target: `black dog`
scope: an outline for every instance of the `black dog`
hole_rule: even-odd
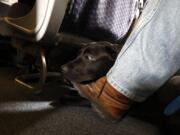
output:
[[[101,77],[102,76],[104,76],[113,65],[118,54],[122,47],[122,45],[112,44],[108,42],[91,42],[81,47],[80,51],[77,57],[69,62],[61,66],[62,73],[66,79],[72,82],[81,83],[85,83],[93,81]]]

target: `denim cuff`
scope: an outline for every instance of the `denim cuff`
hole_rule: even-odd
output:
[[[108,83],[109,83],[119,92],[128,98],[134,101],[139,102],[144,102],[142,101],[146,100],[147,97],[141,96],[136,94],[135,91],[132,90],[127,87],[129,85],[122,82],[118,81],[117,83],[117,80],[113,78],[112,74],[110,73],[107,74],[107,79]],[[130,85],[132,84],[128,84]]]

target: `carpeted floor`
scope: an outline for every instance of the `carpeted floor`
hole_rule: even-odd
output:
[[[34,95],[29,91],[20,87],[15,84],[13,79],[16,74],[16,70],[9,68],[5,67],[1,67],[0,70],[0,134],[3,135],[98,135],[96,134],[103,135],[139,135],[160,135],[159,131],[157,127],[149,123],[133,117],[127,116],[120,122],[116,123],[111,123],[101,119],[90,109],[86,103],[79,106],[75,104],[59,105],[55,107],[51,106],[50,103],[52,100],[56,99],[60,96],[58,91],[61,91],[60,87],[56,89],[52,87],[51,90],[51,94],[46,94],[49,92],[43,92],[45,96]],[[54,98],[52,95],[52,90],[54,93]]]

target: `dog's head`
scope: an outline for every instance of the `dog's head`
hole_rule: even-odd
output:
[[[65,78],[73,82],[80,83],[82,83],[96,80],[97,79],[100,77],[105,75],[112,66],[114,63],[116,58],[119,51],[120,50],[116,48],[120,48],[122,47],[117,47],[117,45],[112,45],[111,43],[107,42],[92,42],[94,43],[90,43],[82,47],[78,56],[73,60],[65,64],[61,67],[62,71],[63,74]]]

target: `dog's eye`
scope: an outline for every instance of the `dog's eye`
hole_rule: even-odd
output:
[[[96,58],[94,56],[90,55],[85,55],[85,59],[91,61],[96,61]]]

